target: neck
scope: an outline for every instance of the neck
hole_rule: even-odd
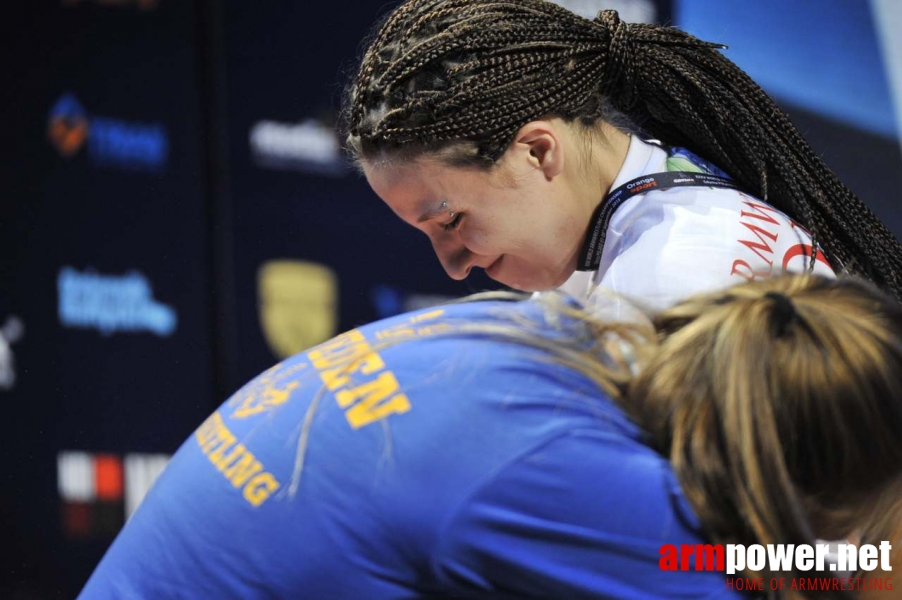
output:
[[[581,169],[581,173],[574,173],[570,179],[573,183],[572,194],[581,223],[581,236],[576,241],[571,258],[572,269],[576,269],[579,253],[584,240],[584,236],[594,212],[608,194],[625,161],[632,137],[604,123],[600,128],[598,136],[592,136],[591,146],[585,161],[569,161],[570,165],[582,162],[577,168]]]
[[[605,139],[597,141],[594,151],[596,157],[595,164],[597,171],[597,187],[595,191],[595,199],[592,206],[593,210],[611,190],[613,184],[625,161],[630,144],[631,136],[607,125],[604,129]]]
[[[584,176],[579,179],[581,184],[576,192],[581,201],[587,224],[595,210],[611,190],[612,186],[624,163],[630,144],[630,136],[606,124],[601,129],[602,135],[593,140],[588,162],[585,166]]]

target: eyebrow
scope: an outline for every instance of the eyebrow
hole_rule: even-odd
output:
[[[442,206],[441,208],[442,201],[439,200],[437,208],[428,209],[420,215],[420,216],[417,220],[418,223],[422,223],[429,220],[442,213],[443,211]]]

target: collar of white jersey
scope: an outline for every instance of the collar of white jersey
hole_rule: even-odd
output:
[[[646,142],[634,134],[630,134],[630,144],[624,161],[610,189],[614,190],[635,178],[651,173],[661,172],[666,170],[667,153],[656,140]],[[597,288],[601,278],[601,274],[598,270],[584,272],[576,271],[561,289],[587,302],[592,295],[593,291]]]
[[[629,147],[624,162],[612,184],[610,190],[615,190],[620,186],[633,179],[649,173],[666,171],[667,152],[658,145],[644,141],[635,134],[631,134]]]
[[[667,152],[659,145],[642,140],[637,135],[631,134],[629,147],[623,163],[610,189],[613,190],[635,178],[650,173],[666,171]],[[592,293],[597,287],[600,280],[600,273],[596,271],[577,271],[558,289],[575,297],[584,302],[588,301]]]

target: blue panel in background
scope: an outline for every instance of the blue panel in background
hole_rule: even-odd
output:
[[[674,24],[703,39],[727,44],[726,56],[739,65],[769,93],[780,100],[873,133],[895,138],[897,132],[890,90],[886,78],[880,46],[871,13],[870,3],[865,0],[769,0],[743,1],[677,0],[674,7]]]

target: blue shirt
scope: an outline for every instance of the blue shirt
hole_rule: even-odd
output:
[[[594,383],[536,348],[472,331],[472,325],[527,330],[575,346],[590,343],[579,324],[553,317],[540,302],[461,304],[386,320],[347,333],[265,371],[222,405],[182,446],[99,565],[80,596],[84,600],[115,598],[255,599],[259,598],[366,599],[431,597],[506,598],[731,598],[722,573],[659,570],[661,544],[704,543],[667,461],[644,444],[642,433]]]

